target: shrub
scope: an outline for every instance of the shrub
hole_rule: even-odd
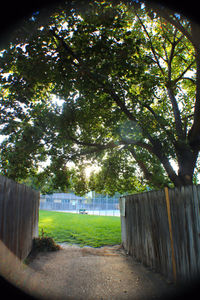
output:
[[[50,237],[44,235],[44,231],[42,229],[42,233],[41,237],[34,238],[33,241],[33,251],[41,252],[48,251],[56,251],[61,249],[61,247],[55,243],[55,241]]]

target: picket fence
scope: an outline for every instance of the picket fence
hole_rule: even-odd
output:
[[[144,193],[127,196],[120,199],[121,222],[122,236],[122,242],[124,247],[130,255],[134,257],[145,265],[150,267],[156,271],[161,273],[171,280],[181,282],[188,280],[192,280],[200,275],[200,185],[169,189],[158,191],[152,191]]]
[[[0,239],[8,249],[12,251],[15,255],[21,259],[25,259],[29,253],[32,247],[32,241],[34,237],[38,235],[38,226],[39,204],[39,192],[33,190],[24,185],[14,182],[14,181],[0,175]]]

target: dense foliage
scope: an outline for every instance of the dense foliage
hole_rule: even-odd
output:
[[[42,25],[39,12],[35,13],[27,22],[33,33],[27,36],[22,27],[21,34],[1,54],[0,61],[1,83],[1,114],[2,134],[7,136],[1,146],[1,173],[16,180],[23,180],[28,177],[37,186],[44,185],[63,189],[72,185],[81,193],[85,190],[92,189],[109,193],[142,190],[147,183],[150,187],[159,188],[167,184],[182,185],[193,184],[200,144],[200,30],[196,24],[180,15],[158,5],[150,6],[134,2],[128,3],[124,1],[92,1],[83,8],[74,2],[60,8]],[[80,165],[88,162],[97,163],[101,169],[92,173],[88,183],[84,182],[84,167],[70,170],[66,163],[72,162]],[[48,162],[44,171],[37,170],[44,160]],[[179,171],[174,170],[172,162],[176,162]]]

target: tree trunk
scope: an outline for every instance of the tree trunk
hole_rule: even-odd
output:
[[[178,158],[178,166],[179,164],[178,176],[181,182],[181,185],[185,186],[186,185],[192,185],[193,183],[193,179],[194,171],[198,155],[198,151],[193,151],[185,147],[181,149],[180,149],[177,154]]]
[[[154,153],[158,158],[162,164],[171,181],[172,181],[175,186],[179,186],[192,185],[193,183],[193,179],[194,171],[196,163],[198,156],[198,150],[193,150],[187,142],[183,142],[181,143],[176,143],[175,147],[177,156],[179,171],[178,169],[178,174],[175,172],[169,160],[168,156],[165,155],[161,146],[159,148],[159,144],[154,150]]]

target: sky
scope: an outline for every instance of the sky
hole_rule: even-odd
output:
[[[1,135],[0,136],[0,145],[6,137],[7,136]]]

